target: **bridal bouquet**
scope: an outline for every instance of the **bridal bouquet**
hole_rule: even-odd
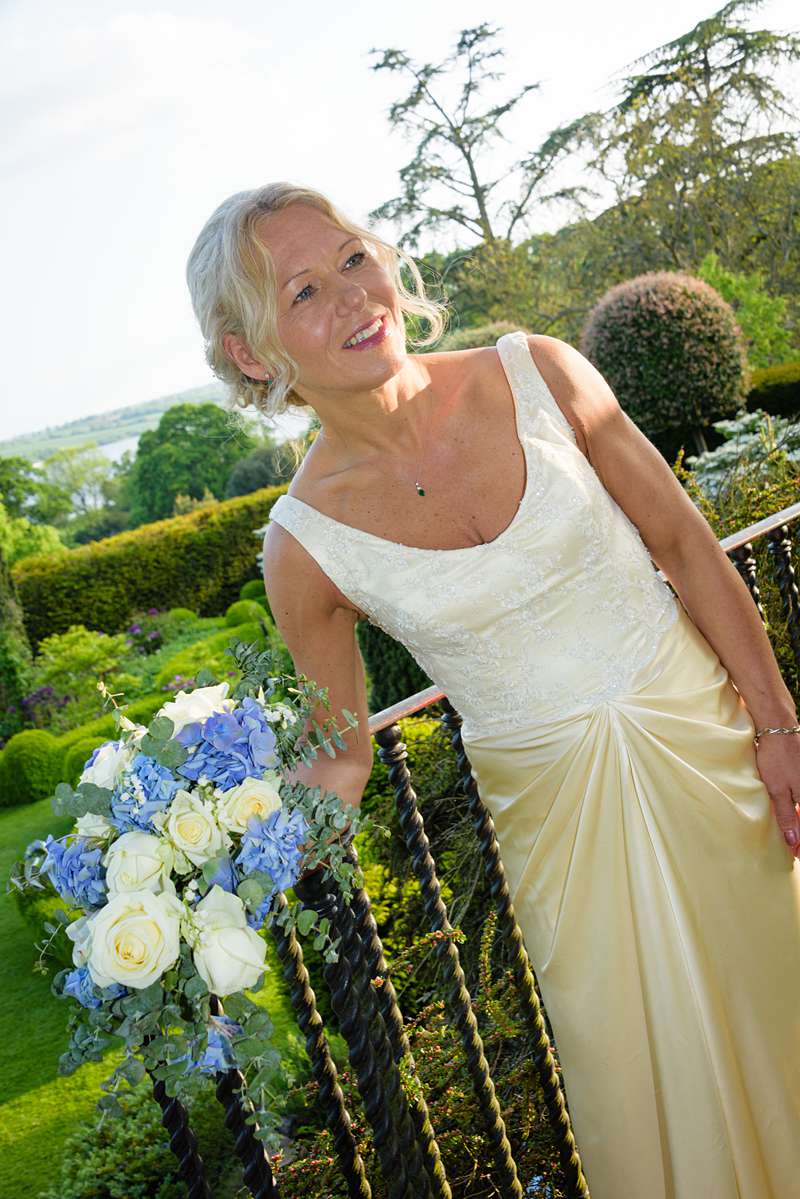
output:
[[[100,1107],[117,1109],[116,1092],[122,1080],[137,1083],[148,1069],[174,1096],[190,1094],[200,1075],[238,1066],[244,1074],[259,1135],[269,1142],[275,1126],[268,1107],[281,1064],[269,1041],[269,1015],[244,993],[262,988],[266,967],[265,923],[275,920],[309,935],[328,961],[337,956],[328,921],[282,897],[304,871],[321,866],[349,898],[356,869],[347,858],[347,842],[359,825],[360,810],[344,806],[336,794],[286,781],[283,776],[299,762],[310,763],[320,747],[331,756],[347,746],[332,720],[320,725],[310,716],[320,702],[330,712],[327,693],[302,676],[270,675],[272,656],[240,641],[230,648],[243,676],[231,695],[228,681],[178,692],[145,727],[131,722],[102,683],[98,687],[113,705],[118,737],[99,744],[86,763],[76,788],[60,783],[52,800],[55,811],[75,817],[68,835],[31,843],[11,879],[16,887],[55,891],[64,905],[45,926],[39,969],[59,937],[71,952],[73,967],[59,970],[52,982],[54,993],[73,1000],[69,1046],[59,1066],[67,1074],[122,1039],[124,1059],[104,1085]],[[226,999],[224,1017],[212,996]],[[355,728],[358,719],[344,710],[347,723]]]

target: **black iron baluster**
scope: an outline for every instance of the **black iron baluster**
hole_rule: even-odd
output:
[[[757,566],[752,544],[748,542],[729,553],[737,570],[746,584],[755,603],[762,621],[766,626],[767,620],[761,601],[757,580]]]
[[[206,1181],[204,1164],[198,1150],[196,1138],[190,1127],[187,1111],[178,1099],[167,1094],[164,1082],[153,1078],[153,1094],[162,1111],[162,1122],[170,1137],[170,1148],[178,1160],[180,1177],[187,1185],[189,1199],[212,1199],[211,1191]]]
[[[496,906],[500,933],[511,954],[513,973],[520,997],[524,1016],[533,1039],[535,1064],[543,1091],[551,1123],[556,1136],[568,1199],[589,1199],[589,1190],[572,1130],[567,1103],[551,1047],[542,1003],[509,892],[492,818],[481,799],[461,737],[462,719],[447,698],[441,700],[443,711],[441,722],[448,731],[455,752],[469,810],[474,822],[490,890]]]
[[[304,1035],[313,1074],[319,1089],[319,1100],[332,1135],[340,1166],[352,1199],[371,1199],[372,1192],[353,1136],[350,1118],[339,1082],[337,1069],[330,1052],[322,1018],[316,1006],[315,997],[303,959],[302,949],[293,930],[288,933],[273,919],[271,926],[278,954],[283,966],[283,974],[290,986],[292,1003],[299,1026]],[[279,911],[287,907],[286,897],[281,892],[277,897],[276,905]]]
[[[322,871],[318,870],[296,883],[293,890],[303,903],[329,919],[332,935],[341,937],[338,961],[323,964],[323,973],[330,990],[332,1005],[347,1045],[367,1117],[372,1125],[375,1146],[390,1199],[432,1199],[430,1185],[402,1089],[402,1085],[367,973],[362,947],[352,915],[331,881],[322,879]]]
[[[235,1150],[243,1165],[243,1178],[254,1199],[278,1199],[278,1194],[265,1146],[256,1136],[254,1126],[246,1122],[246,1116],[252,1113],[254,1109],[244,1090],[245,1082],[243,1074],[238,1068],[218,1072],[216,1076],[216,1097],[225,1109],[225,1123],[234,1135]],[[218,1016],[223,1014],[222,1004],[218,997],[211,995],[210,1000],[211,1015]]]
[[[453,1018],[461,1035],[468,1067],[497,1165],[501,1195],[506,1199],[522,1199],[523,1193],[483,1047],[456,944],[449,936],[436,946],[436,951],[444,958],[449,976],[447,1001]],[[432,929],[452,933],[429,845],[406,763],[407,752],[396,723],[375,733],[381,759],[388,767],[390,779],[394,787],[398,814],[414,870],[419,880],[425,907]]]
[[[409,1072],[419,1082],[413,1057],[393,983],[388,970],[376,924],[366,891],[355,887],[351,907],[358,932],[361,938],[370,975],[381,979],[382,983],[377,992],[377,1001],[387,1029],[395,1061],[405,1058]],[[424,1096],[420,1085],[410,1098],[411,1114],[424,1155],[424,1160],[435,1199],[451,1199],[451,1190],[447,1181]],[[351,841],[349,848],[350,862],[357,865],[357,853]]]
[[[800,670],[800,595],[792,562],[792,546],[788,525],[783,525],[767,534],[768,551],[773,559],[774,574],[781,596],[795,662]]]

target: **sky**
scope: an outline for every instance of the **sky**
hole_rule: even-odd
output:
[[[212,382],[185,281],[185,263],[195,239],[213,209],[230,194],[282,178],[322,190],[356,221],[400,191],[400,169],[412,156],[414,144],[388,124],[388,106],[408,94],[408,76],[371,69],[385,48],[401,49],[417,63],[440,62],[451,53],[461,30],[489,21],[497,30],[504,78],[487,87],[485,98],[496,101],[538,82],[501,127],[505,136],[483,160],[485,174],[500,174],[562,123],[614,103],[619,78],[636,57],[684,33],[721,6],[701,0],[673,0],[669,5],[643,6],[640,0],[563,0],[557,5],[524,4],[517,0],[394,3],[250,0],[119,3],[115,0],[0,0],[0,244],[3,263],[0,320],[4,335],[0,439]],[[787,31],[800,27],[795,0],[769,0],[747,20],[748,27]],[[471,239],[442,233],[419,248],[448,250]],[[535,212],[528,233],[558,227],[557,212]],[[462,82],[457,74],[438,86],[445,101]],[[391,240],[400,230],[384,223],[376,230]]]

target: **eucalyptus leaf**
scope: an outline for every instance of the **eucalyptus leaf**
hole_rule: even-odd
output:
[[[207,667],[203,667],[195,676],[195,680],[198,687],[202,687],[214,685],[217,681],[213,673],[207,668]]]
[[[155,757],[159,764],[170,770],[175,770],[185,762],[189,756],[188,751],[181,743],[176,740],[170,740],[161,744],[160,748],[156,752]]]
[[[317,914],[313,909],[305,908],[297,915],[297,927],[303,937],[309,934],[311,929],[315,927],[317,919]]]
[[[158,715],[152,720],[148,726],[148,732],[151,737],[157,741],[164,742],[168,741],[172,736],[174,729],[174,723],[169,717],[162,715]]]

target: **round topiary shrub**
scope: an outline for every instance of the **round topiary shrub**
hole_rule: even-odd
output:
[[[167,614],[171,621],[178,623],[182,623],[191,624],[196,622],[199,618],[195,612],[185,607],[174,607],[169,609]]]
[[[265,596],[265,586],[262,578],[251,579],[244,583],[240,590],[240,600],[253,600],[258,601]]]
[[[649,272],[612,287],[591,310],[581,336],[580,350],[605,377],[625,412],[649,438],[674,430],[699,432],[713,421],[733,415],[742,406],[750,384],[744,339],[731,306],[708,284],[694,276],[675,272]]]
[[[15,806],[31,803],[51,795],[60,779],[64,752],[54,736],[45,730],[29,729],[16,734],[10,739],[0,755],[0,806]]]
[[[235,627],[253,621],[257,621],[263,614],[263,609],[261,605],[252,600],[247,599],[234,602],[227,609],[225,615],[225,622],[228,627]]]

